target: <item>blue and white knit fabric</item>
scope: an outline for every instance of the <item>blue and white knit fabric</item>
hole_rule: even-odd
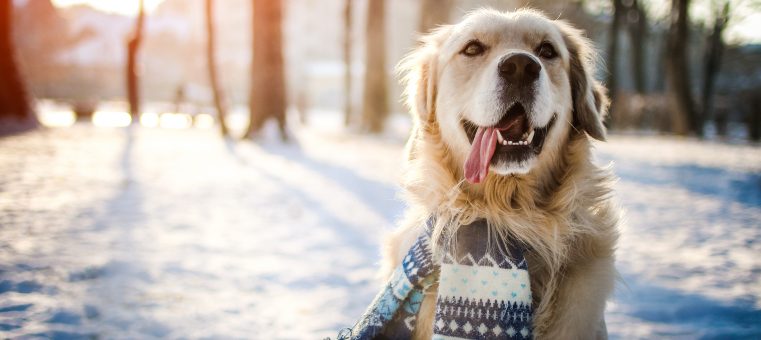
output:
[[[532,333],[531,320],[532,312],[528,270],[522,249],[514,246],[505,246],[501,249],[494,249],[487,252],[488,232],[484,220],[459,228],[453,246],[447,253],[441,263],[437,299],[436,317],[434,323],[434,339],[524,339],[531,338]]]
[[[376,297],[360,319],[352,329],[348,329],[339,334],[338,340],[349,339],[353,340],[376,339],[410,339],[414,330],[416,316],[423,298],[424,291],[433,284],[436,278],[434,272],[437,268],[434,264],[430,250],[430,237],[427,232],[422,234],[410,249],[404,259],[402,265],[396,268],[391,278],[384,288]]]
[[[384,289],[380,292],[355,326],[339,334],[339,339],[410,339],[415,329],[416,316],[423,298],[423,294],[432,284],[439,282],[434,325],[419,325],[433,328],[433,339],[447,340],[454,339],[532,339],[532,318],[531,295],[527,265],[521,248],[509,245],[499,249],[487,249],[488,229],[485,221],[477,221],[472,224],[460,227],[452,245],[441,260],[434,261],[430,249],[430,226],[410,249],[402,264],[397,268]]]

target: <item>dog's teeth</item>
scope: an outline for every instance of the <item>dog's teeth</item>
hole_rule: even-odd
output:
[[[496,131],[498,132],[497,135],[498,141],[499,143],[503,143],[505,140],[501,133],[501,131]]]
[[[513,141],[507,141],[508,145],[513,145]]]
[[[535,133],[535,130],[533,129],[532,128],[526,140],[529,144],[530,143],[534,140],[533,139]]]
[[[504,145],[508,145],[508,142],[506,140],[502,140],[501,144]]]

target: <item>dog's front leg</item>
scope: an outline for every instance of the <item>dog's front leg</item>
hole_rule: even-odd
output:
[[[613,258],[598,258],[569,266],[559,280],[552,298],[548,303],[541,306],[535,319],[536,335],[538,339],[607,339],[604,320],[604,312],[606,300],[613,290],[616,276]]]

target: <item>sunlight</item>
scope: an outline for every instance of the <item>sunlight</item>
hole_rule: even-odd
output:
[[[725,36],[730,43],[761,43],[761,13],[753,13],[744,18],[740,19],[740,21],[734,23],[728,27]]]
[[[188,114],[180,113],[163,113],[159,115],[159,126],[163,128],[174,129],[186,129],[192,126],[192,118]]]
[[[212,116],[208,114],[199,114],[194,117],[194,126],[198,128],[207,129],[211,128],[214,126],[215,122],[215,118]]]
[[[38,117],[40,121],[44,126],[53,127],[68,127],[73,125],[76,121],[76,117],[74,113],[70,110],[48,110],[44,111],[41,111]]]
[[[51,0],[55,7],[66,7],[78,5],[87,5],[96,9],[106,12],[130,16],[137,15],[139,2],[135,0],[134,1],[126,0]],[[156,9],[164,0],[145,0],[145,8],[146,12],[150,12]]]
[[[130,114],[126,112],[122,111],[96,111],[92,118],[92,124],[99,127],[125,127],[130,125],[132,120]]]
[[[158,127],[159,125],[159,115],[153,112],[146,112],[141,114],[140,120],[140,124],[145,127],[154,128]]]

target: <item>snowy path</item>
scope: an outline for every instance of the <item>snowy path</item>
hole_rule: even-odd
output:
[[[299,130],[299,146],[274,143],[226,143],[210,130],[111,129],[77,126],[0,139],[0,285],[0,338],[34,334],[62,338],[203,338],[318,339],[352,323],[376,292],[375,272],[381,238],[404,209],[396,197],[402,143],[398,140],[376,139],[320,130]],[[611,335],[625,338],[743,336],[761,336],[761,227],[761,152],[759,148],[719,145],[655,138],[641,140],[619,137],[598,149],[601,163],[613,160],[622,179],[617,188],[629,222],[622,236],[618,263],[626,283],[607,311]]]

